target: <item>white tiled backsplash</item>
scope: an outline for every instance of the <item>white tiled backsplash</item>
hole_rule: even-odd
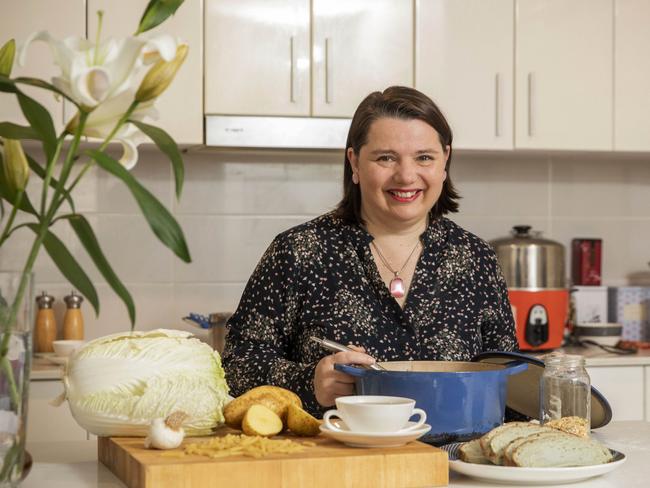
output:
[[[179,260],[155,238],[127,189],[120,181],[100,171],[90,172],[75,191],[76,206],[90,219],[105,253],[136,301],[138,329],[167,327],[194,330],[180,319],[189,312],[232,311],[236,307],[246,281],[266,247],[277,233],[333,208],[340,198],[343,153],[296,152],[220,152],[196,149],[185,155],[186,180],[181,201],[176,202],[170,165],[158,152],[141,148],[141,159],[132,173],[174,213],[186,235],[193,262],[188,265]],[[527,224],[569,247],[572,237],[598,237],[604,239],[603,284],[614,286],[628,284],[630,275],[647,272],[650,259],[650,158],[637,156],[504,154],[464,154],[455,154],[451,174],[462,196],[460,213],[450,218],[486,240],[507,235],[513,224]],[[65,224],[53,228],[75,254],[98,287],[101,309],[98,319],[86,302],[83,307],[88,339],[129,329],[127,310],[97,272]],[[71,289],[44,251],[35,266],[36,292],[46,290],[57,299],[57,316],[62,323],[63,297]],[[0,268],[17,267],[23,263],[32,235],[17,233],[0,252]]]

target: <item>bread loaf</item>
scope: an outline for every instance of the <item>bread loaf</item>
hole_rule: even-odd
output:
[[[583,466],[607,463],[613,459],[610,450],[595,440],[559,430],[561,428],[585,435],[582,431],[583,424],[574,422],[571,419],[554,423],[554,428],[536,423],[520,422],[511,422],[495,428],[478,439],[465,443],[459,450],[459,458],[466,462],[477,464],[492,464],[525,467],[566,467]]]

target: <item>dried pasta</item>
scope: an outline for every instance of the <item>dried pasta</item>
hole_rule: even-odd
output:
[[[198,455],[216,458],[239,455],[258,458],[273,454],[287,454],[305,451],[306,447],[316,444],[309,442],[300,443],[287,439],[271,439],[260,436],[254,436],[229,434],[221,437],[215,437],[206,441],[187,444],[182,451],[184,455]]]

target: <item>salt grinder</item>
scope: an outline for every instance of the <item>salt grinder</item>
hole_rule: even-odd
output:
[[[83,301],[83,297],[72,290],[71,294],[64,297],[67,308],[64,316],[63,333],[63,338],[66,340],[84,340],[84,323],[82,313],[80,308]]]
[[[36,318],[35,329],[35,340],[34,342],[35,352],[53,352],[53,341],[56,340],[57,331],[55,315],[52,306],[55,299],[44,291],[36,297],[36,301],[38,309]]]

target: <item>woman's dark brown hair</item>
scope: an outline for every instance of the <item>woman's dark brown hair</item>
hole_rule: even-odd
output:
[[[414,119],[421,120],[431,126],[439,135],[440,141],[443,147],[449,146],[449,155],[446,165],[447,176],[444,182],[441,194],[430,211],[431,220],[447,213],[459,211],[457,200],[461,198],[455,189],[450,177],[449,170],[452,157],[452,132],[443,114],[434,102],[424,94],[412,88],[397,86],[392,86],[381,92],[373,92],[364,99],[358,107],[353,117],[348,134],[344,163],[343,196],[335,211],[336,215],[348,221],[360,224],[364,223],[361,217],[361,194],[359,186],[352,181],[352,168],[347,153],[347,148],[351,148],[358,155],[362,146],[366,144],[369,131],[372,124],[377,120],[384,117],[409,120]]]

